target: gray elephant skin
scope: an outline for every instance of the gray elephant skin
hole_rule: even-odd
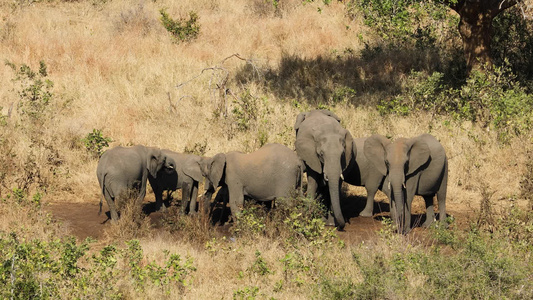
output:
[[[446,199],[448,172],[448,163],[444,148],[436,138],[429,134],[423,134],[413,138],[399,138],[392,142],[380,135],[373,135],[366,140],[364,148],[365,155],[385,177],[384,190],[391,202],[391,217],[399,232],[404,234],[409,232],[411,228],[411,206],[414,196],[418,195],[424,198],[426,206],[426,220],[423,226],[428,227],[435,219],[433,199],[437,195],[440,221],[444,223],[446,216]]]
[[[97,170],[97,176],[103,197],[105,198],[109,208],[112,221],[118,220],[119,216],[116,204],[117,198],[126,196],[131,192],[136,193],[136,203],[140,206],[145,196],[146,192],[147,179],[149,174],[157,179],[157,175],[162,169],[166,172],[175,172],[175,164],[173,160],[162,153],[160,149],[138,145],[131,147],[122,147],[120,146],[110,149],[103,153],[98,163]],[[100,204],[100,213],[102,208],[102,198]]]
[[[375,195],[380,188],[381,190],[385,177],[366,156],[364,152],[364,145],[367,138],[357,138],[353,140],[353,156],[355,159],[355,164],[351,164],[349,168],[344,173],[344,181],[352,185],[365,187],[367,194],[366,204],[364,210],[359,213],[359,216],[366,217],[372,217],[373,215],[374,201]]]
[[[334,114],[327,110],[315,110],[308,112],[300,113],[298,116],[294,126],[296,133],[295,147],[298,155],[305,163],[308,181],[307,197],[316,198],[318,189],[320,195],[328,197],[334,216],[336,225],[338,230],[343,230],[345,223],[340,204],[340,189],[344,174],[355,164],[353,154],[353,139],[349,131],[344,128],[340,125],[340,119]]]
[[[242,209],[245,197],[260,201],[271,201],[281,197],[290,197],[301,185],[301,178],[303,171],[303,164],[294,151],[283,145],[275,143],[265,145],[254,152],[248,154],[237,152],[220,153],[210,158],[205,158],[200,162],[202,173],[206,178],[206,184],[211,190],[205,197],[205,201],[209,201],[215,188],[221,186],[223,191],[228,193],[231,212],[232,216],[237,217]]]
[[[166,211],[165,203],[163,203],[163,191],[174,191],[180,189],[182,190],[181,208],[183,213],[187,213],[187,207],[189,207],[189,212],[196,213],[198,190],[199,183],[203,178],[199,163],[202,157],[191,154],[178,153],[167,149],[162,149],[161,152],[164,156],[173,160],[175,164],[175,172],[168,172],[162,168],[157,174],[157,178],[148,173],[148,179],[155,195],[156,201],[156,210]]]

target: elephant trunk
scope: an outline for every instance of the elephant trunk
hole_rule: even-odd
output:
[[[337,225],[337,229],[340,231],[344,230],[345,225],[345,221],[342,212],[340,204],[340,178],[337,178],[337,179],[329,181],[329,188],[331,203],[332,208]]]
[[[331,164],[325,164],[324,177],[327,179],[329,190],[331,206],[335,219],[337,228],[340,232],[344,229],[345,225],[345,221],[342,212],[340,204],[340,194],[341,178],[342,174],[340,164]]]
[[[402,170],[395,171],[391,169],[391,179],[390,177],[392,193],[394,200],[396,208],[396,216],[394,221],[397,225],[398,232],[404,233],[406,224],[405,223],[405,201],[404,192],[405,180],[405,176]],[[399,174],[397,176],[394,174]]]
[[[396,222],[397,226],[398,232],[403,233],[405,229],[405,225],[404,223],[405,219],[404,210],[405,203],[403,195],[403,192],[400,185],[399,191],[398,189],[393,187],[394,193],[394,199],[396,206],[396,220],[393,220]]]

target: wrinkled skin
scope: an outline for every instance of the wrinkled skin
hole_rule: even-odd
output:
[[[206,186],[209,187],[204,199],[207,207],[215,188],[222,186],[221,191],[228,193],[232,216],[237,217],[243,208],[245,197],[263,202],[274,200],[281,197],[289,197],[294,191],[300,187],[303,165],[296,153],[284,145],[274,143],[267,144],[255,152],[247,154],[239,152],[220,153],[211,158],[204,158],[200,162],[202,172],[206,179]],[[226,202],[227,197],[222,197]]]
[[[340,120],[336,115],[329,111],[325,110],[316,110],[299,114],[295,123],[296,137],[295,145],[297,154],[305,163],[308,181],[307,197],[318,198],[317,196],[322,196],[329,200],[333,212],[336,225],[338,230],[343,230],[345,223],[340,204],[340,189],[345,171],[348,173],[355,163],[353,155],[353,139],[349,131],[343,128],[340,124]]]
[[[373,135],[365,141],[364,152],[366,156],[382,174],[386,177],[384,181],[384,190],[391,202],[391,216],[397,227],[399,232],[404,234],[409,232],[411,228],[411,205],[415,195],[419,195],[424,198],[426,205],[426,220],[423,226],[427,228],[435,219],[433,196],[437,196],[440,220],[444,223],[446,216],[446,199],[448,172],[448,163],[444,148],[433,135],[424,134],[410,139],[400,138],[392,142],[380,135]]]
[[[97,170],[97,176],[103,196],[106,200],[109,207],[111,219],[115,222],[119,217],[116,202],[119,197],[126,197],[129,192],[136,196],[136,204],[140,206],[145,196],[146,192],[147,179],[149,174],[155,178],[162,169],[165,172],[174,172],[175,164],[173,160],[162,154],[160,149],[138,145],[133,147],[116,147],[106,151],[101,157],[98,163]],[[102,206],[102,198],[100,204],[100,213]]]
[[[355,165],[344,173],[344,181],[352,185],[365,187],[367,194],[366,206],[362,212],[360,212],[359,216],[366,217],[372,217],[373,215],[374,199],[378,189],[382,189],[383,182],[385,177],[368,159],[364,153],[364,145],[367,138],[358,138],[353,140],[353,157],[355,157]]]
[[[175,165],[174,172],[168,172],[164,169],[159,171],[156,179],[149,174],[148,179],[155,195],[156,201],[156,210],[166,211],[166,207],[163,201],[163,191],[174,191],[182,188],[182,200],[181,198],[182,213],[186,213],[188,206],[190,212],[194,214],[196,211],[199,182],[203,180],[203,177],[200,168],[199,162],[201,157],[191,154],[178,153],[170,150],[162,149],[161,153],[174,161]]]

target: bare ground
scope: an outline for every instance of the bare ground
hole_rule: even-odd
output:
[[[72,203],[66,202],[49,203],[43,208],[69,229],[70,233],[80,240],[90,237],[97,239],[103,238],[105,229],[109,225],[108,218],[107,206],[104,202],[102,214],[99,215],[99,203],[96,201]],[[374,214],[372,218],[357,216],[364,207],[365,197],[356,196],[352,194],[347,196],[344,202],[343,210],[348,221],[344,231],[337,234],[348,244],[359,243],[363,241],[369,241],[377,237],[377,233],[382,227],[382,220],[389,217],[389,204],[383,199],[379,199],[374,204]],[[425,216],[425,209],[423,200],[415,199],[413,206],[413,222],[414,229],[410,234],[414,240],[424,243],[428,242],[427,230],[418,226],[423,223]],[[460,228],[465,228],[469,222],[468,208],[458,204],[447,203],[447,214],[455,217],[455,224]],[[143,209],[147,213],[152,225],[152,230],[161,229],[164,213],[153,211],[154,203],[150,196],[146,198]],[[228,225],[217,227],[219,231],[228,232]]]

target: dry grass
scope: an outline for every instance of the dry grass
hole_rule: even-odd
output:
[[[335,1],[317,14],[317,4],[300,5],[300,0],[281,1],[278,12],[261,0],[139,1],[54,1],[24,5],[9,0],[0,0],[0,51],[4,60],[37,68],[41,60],[48,65],[49,78],[54,82],[54,96],[37,144],[29,138],[30,125],[17,126],[25,119],[16,110],[19,99],[13,69],[0,64],[0,104],[8,125],[0,126],[0,168],[6,172],[0,176],[0,198],[5,198],[12,189],[30,180],[30,193],[43,192],[45,202],[98,202],[100,196],[95,172],[97,161],[87,154],[80,140],[94,129],[100,129],[118,145],[144,144],[179,151],[206,142],[206,156],[232,150],[251,151],[259,147],[259,137],[266,134],[268,141],[293,146],[294,137],[293,124],[297,113],[313,108],[314,98],[306,101],[270,91],[259,81],[242,84],[234,79],[248,62],[231,56],[236,53],[262,72],[278,70],[283,57],[291,56],[310,61],[348,48],[357,53],[363,46],[357,35],[365,30],[360,19],[345,19],[342,3]],[[287,253],[282,244],[265,238],[240,243],[203,233],[200,243],[194,241],[194,234],[206,228],[203,222],[182,225],[194,231],[184,239],[165,231],[149,230],[149,220],[140,218],[135,224],[127,223],[136,215],[130,208],[119,224],[110,226],[104,241],[111,242],[140,237],[147,258],[161,260],[162,249],[193,258],[197,269],[193,282],[185,294],[188,299],[232,298],[234,292],[247,286],[257,286],[260,292],[258,298],[303,299],[322,293],[309,285],[299,285],[298,280],[317,280],[324,277],[361,281],[361,276],[351,259],[350,248],[304,249],[294,250],[315,266],[304,278],[288,278],[281,261]],[[526,201],[520,192],[522,174],[526,174],[527,144],[532,142],[531,135],[515,139],[505,146],[498,144],[496,134],[469,123],[447,123],[443,118],[423,113],[410,117],[382,116],[373,108],[344,102],[331,107],[354,137],[367,136],[376,133],[394,137],[409,137],[429,132],[441,141],[449,156],[448,207],[450,212],[469,215],[478,210],[488,188],[497,207],[505,208],[515,202],[525,205]],[[359,66],[359,83],[364,88],[358,99],[375,103],[381,87],[401,80],[402,65],[383,66],[374,60],[370,66]],[[164,7],[173,17],[184,16],[190,11],[198,12],[201,30],[199,39],[177,45],[159,23],[159,9]],[[59,231],[48,233],[35,222],[41,215],[30,214],[25,209],[0,205],[0,230],[7,232],[29,224],[26,230],[37,237],[66,234]],[[247,91],[257,100],[258,120],[250,122],[250,130],[236,130],[233,108],[239,108],[237,101]],[[214,117],[223,101],[216,86],[225,75],[229,74],[227,85],[229,92],[225,101],[227,117]],[[258,249],[272,273],[263,276],[250,271]],[[275,282],[285,281],[285,288],[276,289]],[[425,279],[416,277],[411,283],[416,286]],[[376,94],[368,94],[376,84]],[[383,75],[381,81],[371,80]],[[352,193],[363,189],[348,189]]]

